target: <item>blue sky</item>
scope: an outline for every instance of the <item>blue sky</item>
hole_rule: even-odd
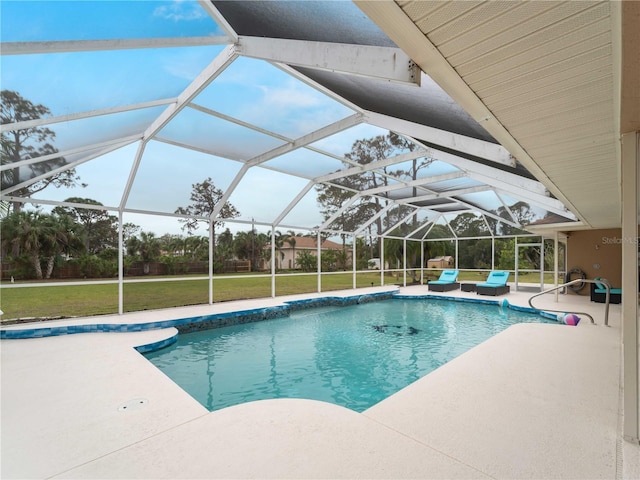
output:
[[[223,46],[66,53],[2,57],[2,88],[18,91],[25,99],[47,106],[55,116],[176,97],[222,50]],[[9,1],[0,3],[2,42],[199,36],[222,35],[221,30],[196,1]],[[210,176],[218,188],[227,188],[242,164],[224,158],[250,158],[285,142],[186,108],[160,133],[163,137],[216,151],[221,156],[211,156],[158,142],[148,143],[127,207],[169,212],[188,204],[191,185]],[[290,138],[296,138],[352,114],[351,110],[266,62],[240,57],[195,99],[195,103]],[[243,220],[271,221],[298,193],[308,181],[266,170],[251,169],[232,197],[232,203],[241,211]],[[56,190],[50,188],[35,196],[42,199],[61,200],[73,196],[89,197],[111,206],[118,205],[137,147],[132,145],[77,167],[81,180],[90,186],[86,189]],[[56,133],[56,147],[61,151],[137,133],[162,112],[164,107],[148,109],[56,124],[51,127]],[[316,175],[340,168],[340,163],[328,156],[323,159],[324,170],[312,169],[320,155],[305,149],[287,155],[287,169],[304,174]],[[286,222],[312,227],[322,221],[312,193]],[[383,132],[365,125],[324,144],[332,153],[343,154],[348,151],[356,136]],[[160,234],[179,232],[177,220],[154,217],[138,217],[135,222]],[[286,163],[277,159],[271,166],[281,168]],[[247,229],[241,225],[234,229]]]

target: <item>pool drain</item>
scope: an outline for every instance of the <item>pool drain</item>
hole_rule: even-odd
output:
[[[125,412],[139,409],[147,405],[149,401],[143,398],[139,398],[137,399],[133,399],[126,402],[122,404],[118,407],[118,411]]]
[[[373,327],[377,332],[384,333],[389,333],[398,336],[406,336],[418,334],[419,330],[411,326],[399,325],[374,325]]]

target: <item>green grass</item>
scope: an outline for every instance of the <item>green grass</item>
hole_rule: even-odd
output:
[[[118,284],[58,285],[0,289],[0,308],[3,312],[2,321],[20,318],[52,318],[112,314],[118,312]],[[124,312],[138,311],[209,303],[208,278],[155,282],[125,283],[123,287],[124,295]],[[271,276],[253,277],[238,275],[232,278],[214,278],[214,302],[271,297]],[[317,292],[317,274],[276,276],[276,296]],[[322,279],[322,292],[352,288],[353,282],[352,272],[335,274],[323,274]],[[380,285],[380,272],[366,272],[357,274],[356,284],[358,288]],[[488,272],[460,272],[459,281],[482,281],[486,279]],[[384,285],[402,284],[403,279],[401,271],[384,276]],[[525,283],[539,283],[539,273],[519,274],[519,281]],[[545,274],[545,284],[553,284],[553,275]],[[429,278],[437,278],[440,272],[429,272]],[[411,278],[408,274],[407,284],[411,284]],[[425,283],[428,276],[425,271]]]
[[[2,321],[19,318],[50,318],[83,316],[118,313],[118,284],[90,284],[88,285],[58,285],[0,289],[0,308],[3,312]],[[125,283],[123,287],[124,297],[124,311],[138,311],[209,303],[209,283],[207,278],[195,280],[183,280],[156,282]],[[237,277],[220,279],[214,277],[214,302],[267,297],[271,297],[271,275],[256,278],[239,275]],[[276,296],[317,292],[317,276],[313,274],[276,277]],[[332,275],[322,275],[322,291],[352,288],[352,272]],[[371,272],[357,275],[357,287],[363,287],[380,284],[380,273]]]

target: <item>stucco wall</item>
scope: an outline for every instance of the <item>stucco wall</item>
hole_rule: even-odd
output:
[[[622,240],[621,229],[608,229],[604,230],[575,231],[568,232],[567,249],[567,269],[581,268],[589,279],[597,277],[607,278],[614,287],[620,287],[622,271],[621,256],[622,249],[621,244]],[[589,295],[589,286],[588,285],[578,294],[583,295]]]

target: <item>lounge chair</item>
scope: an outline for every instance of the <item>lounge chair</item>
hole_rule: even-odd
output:
[[[606,299],[606,288],[604,284],[605,282],[610,285],[610,282],[606,279],[598,277],[593,280],[597,283],[591,283],[591,301],[598,303],[605,303]],[[620,304],[621,302],[622,288],[610,288],[610,304]]]
[[[493,296],[502,295],[510,291],[510,286],[506,284],[510,273],[506,271],[492,271],[485,282],[476,285],[476,293],[482,295],[489,295]]]
[[[438,280],[428,282],[428,290],[431,291],[443,292],[448,291],[455,290],[459,288],[459,283],[456,281],[459,273],[458,270],[444,270],[441,274]]]

